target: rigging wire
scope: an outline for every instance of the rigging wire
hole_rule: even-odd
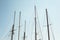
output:
[[[39,25],[41,34],[42,38],[42,40],[43,40],[43,37],[40,25],[39,21],[38,12],[37,15],[38,23]]]
[[[50,28],[52,33],[53,39],[54,40],[55,40],[55,37],[51,26]]]
[[[4,39],[10,35],[8,34],[10,31],[9,32],[8,31],[6,35],[5,33],[3,37],[2,35],[2,38],[0,40],[6,40]]]
[[[37,19],[38,17],[38,22],[40,29],[41,34],[42,38],[42,40],[43,40],[43,37],[40,25],[38,16]]]
[[[32,38],[34,30],[33,31],[34,26],[33,28],[34,24],[32,23],[31,34],[31,40],[34,40]]]

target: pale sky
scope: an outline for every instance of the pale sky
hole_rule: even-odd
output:
[[[19,40],[17,39],[18,37],[17,36],[19,35],[17,33],[18,33],[19,13],[21,11],[21,29],[20,30],[21,32],[20,32],[20,40],[23,40],[23,32],[24,32],[24,22],[26,20],[26,40],[34,40],[34,6],[36,4],[36,8],[37,8],[37,36],[38,36],[38,40],[39,38],[42,38],[42,35],[43,35],[43,40],[48,40],[47,38],[49,37],[47,37],[46,14],[45,10],[47,8],[48,11],[49,24],[52,24],[50,25],[50,37],[51,37],[51,40],[54,40],[53,38],[52,32],[53,32],[55,39],[55,40],[60,40],[60,31],[59,31],[60,30],[60,18],[59,17],[60,17],[60,5],[59,4],[60,4],[60,0],[0,0],[0,40],[10,40],[10,36],[11,36],[11,29],[13,24],[13,18],[14,18],[14,11],[16,11],[16,20],[15,20],[15,34],[14,34],[14,40]],[[40,29],[42,31],[42,35],[41,35]],[[51,28],[52,28],[52,32],[51,32]],[[39,26],[39,25],[41,25]],[[39,20],[39,21],[38,21]],[[40,24],[39,23],[40,23]]]

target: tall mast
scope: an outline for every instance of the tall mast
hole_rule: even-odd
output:
[[[11,40],[13,40],[14,30],[15,23],[15,19],[16,11],[14,13],[14,18],[12,28],[11,36]]]
[[[25,40],[26,34],[26,20],[25,22],[24,33],[24,35],[23,40]]]
[[[36,25],[36,5],[34,6],[35,14],[35,40],[37,40],[37,36]]]
[[[21,14],[21,10],[19,13],[19,22],[18,33],[18,40],[19,40],[20,36],[20,24]]]
[[[48,16],[48,12],[46,8],[46,14],[47,24],[48,36],[48,40],[50,40],[50,38],[49,27]]]

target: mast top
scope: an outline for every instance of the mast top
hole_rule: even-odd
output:
[[[35,19],[36,17],[36,5],[34,5],[35,13]]]
[[[46,10],[46,15],[48,12],[47,11],[47,7]]]

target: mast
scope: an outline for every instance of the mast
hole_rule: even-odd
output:
[[[20,22],[21,16],[21,12],[20,10],[19,17],[19,22],[18,33],[18,40],[19,40],[20,36]]]
[[[37,36],[36,25],[36,5],[34,6],[35,14],[35,40],[37,40]]]
[[[14,18],[12,28],[11,36],[11,40],[13,40],[14,30],[15,23],[15,19],[16,11],[14,13]]]
[[[49,27],[48,16],[48,12],[46,8],[46,14],[47,24],[48,36],[48,40],[50,40],[50,38]]]
[[[26,21],[25,19],[25,24],[24,31],[24,35],[23,40],[25,40],[26,34]]]

